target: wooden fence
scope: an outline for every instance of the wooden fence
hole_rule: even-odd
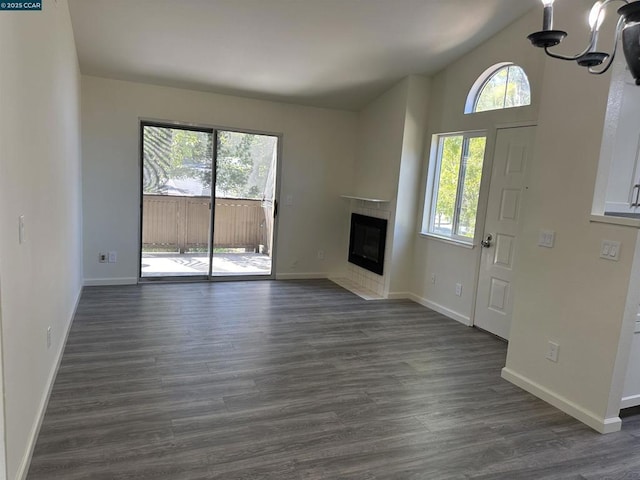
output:
[[[175,249],[181,253],[194,248],[208,248],[209,241],[210,205],[210,197],[186,197],[159,195],[143,195],[143,214],[142,237],[143,248]],[[214,248],[242,248],[252,251],[260,251],[270,255],[273,223],[273,211],[269,202],[255,200],[216,198],[214,233]]]

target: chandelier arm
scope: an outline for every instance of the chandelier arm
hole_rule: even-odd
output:
[[[596,70],[592,67],[589,68],[589,73],[600,75],[605,73],[609,70],[612,65],[617,53],[619,40],[622,30],[623,30],[625,21],[623,17],[620,17],[617,24],[613,50],[604,68],[600,70]]]
[[[572,56],[568,56],[551,52],[548,47],[545,47],[544,50],[547,55],[553,58],[568,61],[573,61],[577,60],[585,55],[590,50],[593,45],[594,41],[593,42],[594,38],[592,34],[592,38],[588,45],[583,52]]]
[[[551,57],[557,59],[568,61],[575,61],[581,58],[591,50],[595,43],[597,35],[597,31],[595,27],[590,31],[590,38],[589,43],[583,52],[572,56],[564,55],[549,51],[550,46],[544,48],[546,54]],[[617,2],[621,2],[628,5],[629,1],[627,0],[604,0],[600,8],[600,11],[606,8],[610,3]],[[618,33],[616,28],[616,43],[618,38]],[[617,48],[617,42],[616,45]]]

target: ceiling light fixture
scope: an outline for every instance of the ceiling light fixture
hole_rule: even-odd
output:
[[[561,43],[568,33],[553,29],[553,6],[554,0],[542,0],[543,6],[543,30],[531,34],[527,37],[534,46],[543,48],[548,56],[561,60],[574,61],[579,65],[588,69],[589,73],[596,74],[603,74],[609,69],[616,55],[619,40],[622,39],[623,50],[629,69],[635,80],[636,85],[640,85],[640,1],[614,0],[606,0],[596,1],[591,10],[589,17],[590,35],[588,45],[581,53],[571,56],[564,55],[553,52],[548,49]],[[616,28],[613,50],[610,54],[597,50],[599,31],[605,17],[606,8],[615,1],[625,3],[617,12],[620,16]],[[602,68],[595,68],[604,65]]]

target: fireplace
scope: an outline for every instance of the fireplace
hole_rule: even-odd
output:
[[[352,263],[379,275],[383,275],[384,258],[386,238],[387,220],[358,214],[352,212],[348,261]]]

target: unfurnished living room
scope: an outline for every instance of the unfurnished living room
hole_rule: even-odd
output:
[[[0,480],[393,479],[640,479],[640,187],[640,1],[516,0],[46,0],[0,3]]]

